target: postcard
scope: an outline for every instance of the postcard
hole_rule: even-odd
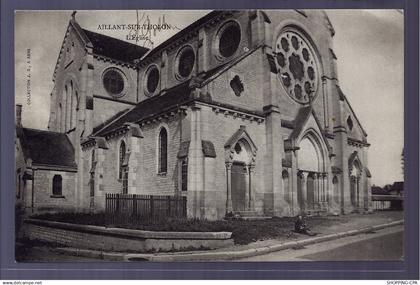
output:
[[[402,261],[404,255],[404,10],[273,10],[79,10],[15,11],[15,136],[16,258],[17,262],[196,261]]]

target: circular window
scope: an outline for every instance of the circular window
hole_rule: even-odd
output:
[[[184,78],[189,76],[193,70],[195,61],[195,54],[193,49],[189,46],[182,48],[179,54],[176,65],[177,67],[177,73],[179,77]]]
[[[146,73],[146,90],[148,95],[149,95],[153,94],[156,90],[157,89],[160,78],[160,76],[158,68],[155,66],[153,66],[149,68],[149,69]]]
[[[113,96],[122,96],[125,86],[125,82],[124,75],[119,70],[112,68],[113,69],[109,69],[104,73],[103,77],[103,81],[104,87],[107,92]]]
[[[233,55],[235,53],[239,46],[241,38],[241,30],[239,26],[240,25],[235,22],[229,22],[223,26],[220,32],[219,41],[219,45],[218,50],[221,56],[225,57],[229,57]]]
[[[289,96],[299,103],[307,103],[315,96],[318,86],[317,59],[313,50],[306,40],[298,33],[292,30],[288,30],[281,33],[277,40],[275,47],[275,55],[279,78],[287,92]]]

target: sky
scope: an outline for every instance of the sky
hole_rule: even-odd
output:
[[[350,102],[359,120],[368,134],[368,141],[371,145],[368,152],[369,161],[368,165],[372,175],[372,183],[380,186],[402,180],[401,154],[404,141],[403,125],[404,71],[403,61],[404,51],[404,17],[402,12],[394,10],[326,10],[336,32],[334,39],[334,51],[337,57],[338,75],[340,85]],[[15,15],[15,102],[23,104],[23,125],[30,128],[47,129],[49,115],[50,95],[53,86],[52,77],[58,55],[72,11],[17,11]],[[209,12],[197,10],[191,11],[163,11],[126,10],[122,11],[77,11],[76,20],[83,28],[125,40],[129,31],[107,30],[98,30],[101,24],[136,24],[138,18],[141,24],[148,18],[152,24],[166,22],[171,28],[147,35],[151,41],[137,43],[142,45],[155,46]],[[30,75],[30,96],[27,96],[28,87],[27,82],[27,75]]]

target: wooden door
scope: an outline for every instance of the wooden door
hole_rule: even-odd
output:
[[[245,195],[247,190],[246,187],[246,171],[245,164],[241,163],[238,163],[234,162],[232,166],[231,172],[232,190],[232,203],[233,211],[237,212],[238,211],[244,211],[245,209]]]

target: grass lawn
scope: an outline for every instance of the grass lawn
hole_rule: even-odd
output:
[[[55,214],[46,214],[31,216],[34,218],[52,221],[90,225],[113,227],[155,231],[204,232],[212,232],[225,231],[232,232],[232,237],[235,243],[243,245],[260,240],[271,239],[287,236],[294,227],[295,218],[286,217],[280,218],[276,217],[265,220],[244,220],[240,219],[230,220],[212,221],[196,219],[170,220],[162,221],[154,224],[140,223],[133,224],[128,222],[124,224],[116,225],[111,225],[107,224],[105,215],[100,213],[96,214],[76,213],[57,213]],[[315,217],[307,217],[307,223],[310,227],[327,226],[332,223],[343,222],[343,217]]]

